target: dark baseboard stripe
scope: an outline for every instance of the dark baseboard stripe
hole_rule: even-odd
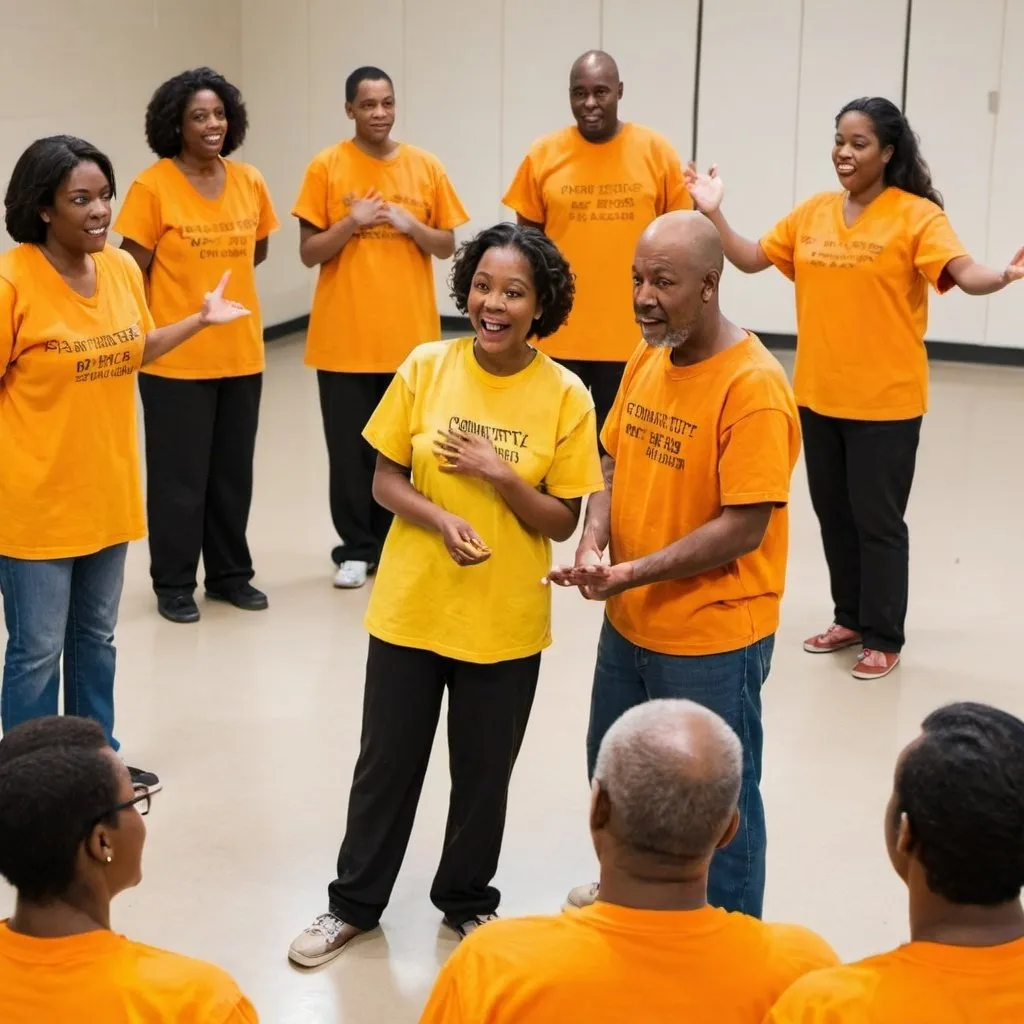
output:
[[[941,341],[927,341],[926,346],[930,360],[941,362],[959,362],[971,364],[1016,367],[1024,366],[1024,349],[980,345],[968,343]],[[263,335],[267,342],[307,329],[309,317],[305,315],[266,328]],[[769,348],[782,351],[793,351],[796,346],[796,335],[756,332]],[[469,333],[472,329],[467,317],[446,315],[441,317],[441,326],[444,333]]]

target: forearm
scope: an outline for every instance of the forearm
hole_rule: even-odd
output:
[[[733,230],[719,209],[708,218],[715,226],[719,233],[725,255],[729,262],[745,273],[755,273],[765,270],[772,264],[761,248],[759,242],[745,238]]]
[[[300,257],[304,265],[311,268],[318,266],[334,258],[357,232],[358,226],[351,216],[346,216],[325,230],[312,233],[300,241]]]
[[[490,481],[510,509],[525,526],[555,541],[563,541],[572,536],[578,521],[578,513],[561,500],[533,488],[509,467],[503,464],[503,468]]]
[[[602,458],[602,468],[605,484],[604,491],[590,495],[587,506],[581,545],[591,546],[602,553],[608,546],[610,541],[610,518],[612,487],[614,472],[614,460],[605,454]]]
[[[149,332],[145,338],[142,363],[145,365],[161,357],[192,337],[206,326],[202,321],[201,314],[197,313],[174,324],[157,328]]]
[[[1009,279],[1005,270],[998,270],[975,262],[969,257],[962,257],[948,264],[947,270],[959,288],[968,295],[981,296],[992,294],[1001,290],[1007,286]]]
[[[440,520],[444,513],[443,509],[428,499],[414,488],[409,477],[397,472],[377,472],[374,477],[372,491],[374,499],[382,506],[401,518],[413,524],[435,532],[440,531]]]
[[[423,252],[439,259],[446,259],[452,255],[455,247],[454,240],[454,233],[450,230],[443,230],[430,227],[412,218],[408,232],[409,236]]]

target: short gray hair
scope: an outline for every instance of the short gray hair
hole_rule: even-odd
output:
[[[594,776],[607,796],[623,842],[641,852],[678,859],[697,859],[709,856],[720,841],[738,804],[742,780],[743,753],[740,739],[724,720],[708,709],[689,700],[663,699],[648,701],[627,711],[613,724],[601,743]]]

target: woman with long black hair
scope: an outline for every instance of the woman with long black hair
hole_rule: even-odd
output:
[[[690,166],[686,182],[697,206],[718,227],[727,258],[742,271],[753,274],[774,265],[796,284],[798,339],[794,388],[800,409],[810,493],[821,529],[835,609],[833,625],[803,644],[808,653],[828,653],[859,644],[864,646],[852,675],[869,680],[888,675],[900,661],[907,604],[909,548],[905,514],[913,477],[923,413],[927,410],[928,370],[925,340],[929,283],[941,294],[955,285],[970,295],[989,295],[1024,276],[1024,248],[1002,271],[977,264],[960,243],[947,218],[912,129],[901,111],[887,99],[872,96],[847,103],[836,117],[832,158],[842,189],[806,199],[759,241],[743,238],[731,228],[720,210],[725,188],[714,166],[705,176]]]

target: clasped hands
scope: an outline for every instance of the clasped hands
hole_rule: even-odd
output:
[[[402,207],[385,201],[379,191],[372,189],[363,196],[352,203],[349,214],[359,228],[378,226],[388,224],[403,234],[408,234],[415,219],[409,212]]]

